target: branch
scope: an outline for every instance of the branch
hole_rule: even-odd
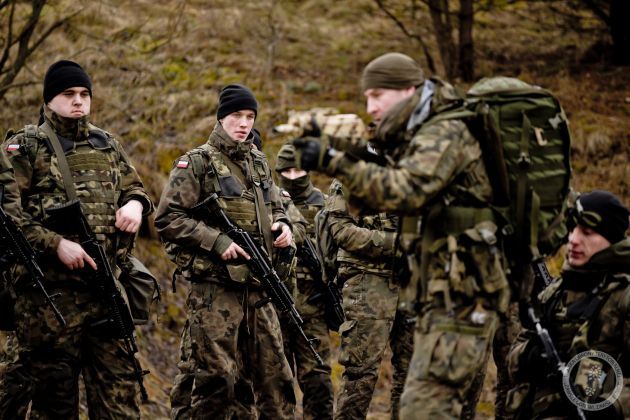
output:
[[[0,86],[0,97],[7,91],[11,89],[21,87],[39,84],[42,81],[25,81],[27,82],[22,82],[10,84],[5,86]]]
[[[4,67],[9,56],[9,52],[13,43],[13,20],[15,7],[15,3],[11,3],[11,9],[9,15],[7,29],[7,40],[2,56],[0,59],[0,73]]]
[[[401,30],[406,36],[419,42],[425,56],[429,70],[433,73],[435,73],[435,65],[431,55],[426,44],[420,35],[416,34],[410,32],[401,20],[400,20],[387,8],[382,0],[374,0],[378,6]]]

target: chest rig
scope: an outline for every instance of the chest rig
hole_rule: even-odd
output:
[[[315,229],[314,222],[315,216],[323,207],[325,198],[322,192],[318,190],[314,190],[305,200],[301,200],[296,197],[293,202],[307,222],[307,235],[311,238],[315,238]]]
[[[51,134],[52,130],[46,126],[41,127],[46,135],[43,139],[47,150],[50,154],[48,165],[48,181],[39,183],[43,190],[38,193],[45,218],[45,210],[66,201],[68,188],[74,189],[74,193],[81,202],[83,211],[93,231],[99,241],[105,241],[115,233],[115,216],[121,191],[121,174],[118,165],[118,154],[107,134],[99,129],[90,125],[89,137],[86,141],[76,142]],[[37,136],[37,126],[25,126],[25,136]],[[66,163],[58,157],[60,153],[64,154]],[[67,186],[68,181],[72,183],[72,187]],[[56,141],[52,139],[52,135],[57,137]]]
[[[231,160],[212,145],[205,144],[189,153],[195,174],[201,182],[202,197],[206,197],[213,193],[217,193],[221,205],[232,220],[259,241],[262,236],[257,213],[256,202],[256,189],[260,190],[262,199],[266,212],[260,217],[267,217],[270,223],[272,214],[270,190],[272,184],[268,165],[262,157],[252,153],[244,160],[238,163]],[[202,154],[206,154],[207,163],[203,162]]]

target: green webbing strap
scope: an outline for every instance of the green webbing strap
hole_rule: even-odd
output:
[[[533,258],[536,259],[540,257],[540,252],[537,245],[538,243],[539,232],[538,231],[538,224],[540,212],[540,198],[536,191],[532,190],[531,195],[530,223],[530,241],[529,245],[531,253]]]
[[[521,244],[524,238],[523,231],[525,219],[525,212],[527,195],[527,171],[531,163],[529,152],[529,134],[531,130],[531,122],[525,113],[523,113],[523,123],[519,147],[518,171],[516,201],[516,240]]]
[[[442,212],[443,207],[443,203],[438,203],[431,208],[426,217],[422,222],[423,226],[423,230],[421,244],[420,273],[417,301],[423,303],[427,301],[428,284],[429,280],[429,262],[431,254],[430,247],[435,240],[436,222],[439,216]]]
[[[253,175],[255,168],[252,160],[248,155],[247,160],[247,167],[255,194],[254,195],[257,217],[259,222],[258,225],[259,231],[262,237],[270,259],[273,259],[273,241],[271,227],[267,213],[261,187],[260,182],[253,179]]]
[[[58,161],[59,167],[62,177],[68,201],[71,201],[77,198],[72,175],[64,152],[60,142],[56,134],[46,121],[40,127],[48,137],[50,141]]]
[[[468,229],[472,228],[477,224],[484,221],[495,221],[495,216],[493,210],[489,208],[460,207],[456,206],[448,206],[444,208],[443,215],[444,225],[443,223],[444,233],[456,236]]]

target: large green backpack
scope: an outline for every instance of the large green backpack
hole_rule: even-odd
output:
[[[463,119],[472,133],[480,142],[485,165],[493,188],[492,205],[503,220],[502,229],[507,256],[511,264],[528,262],[535,258],[554,253],[565,240],[568,231],[563,221],[570,189],[570,135],[567,118],[558,100],[549,91],[514,78],[505,77],[481,78],[466,94],[463,105],[443,112],[432,118],[431,122],[446,119]]]

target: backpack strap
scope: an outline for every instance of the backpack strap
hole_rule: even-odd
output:
[[[73,179],[65,154],[58,138],[53,129],[49,126],[47,122],[44,122],[40,127],[48,137],[51,143],[58,161],[59,167],[63,180],[68,200],[71,201],[77,198]]]

